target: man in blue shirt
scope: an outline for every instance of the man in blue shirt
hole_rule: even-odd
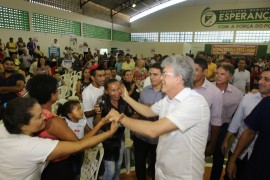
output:
[[[158,140],[158,138],[151,138],[139,135],[140,134],[135,134],[134,139],[134,145],[135,163],[135,167],[137,179],[142,180],[146,180],[146,163],[147,157],[149,157],[148,166],[151,175],[153,180],[155,179],[155,169],[156,155],[156,151]],[[162,69],[160,65],[160,63],[156,63],[151,66],[149,71],[150,75],[151,85],[147,86],[142,90],[140,98],[140,103],[151,106],[152,105],[160,100],[164,97],[164,95],[161,91],[161,83]],[[154,118],[147,118],[149,119],[143,118],[149,121],[154,121],[158,120],[158,116]]]

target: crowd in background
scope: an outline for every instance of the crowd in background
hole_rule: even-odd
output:
[[[39,46],[30,38],[27,44],[20,37],[16,43],[11,37],[8,43],[4,44],[0,41],[0,100],[2,105],[17,97],[21,96],[21,92],[25,90],[25,80],[26,76],[32,77],[26,88],[32,97],[36,98],[46,114],[46,121],[52,117],[59,120],[60,116],[65,118],[65,125],[59,123],[63,132],[69,127],[80,123],[82,127],[81,131],[92,132],[91,137],[99,130],[105,132],[110,130],[111,125],[103,122],[112,109],[136,119],[145,119],[154,123],[158,118],[147,118],[136,112],[136,108],[123,100],[121,96],[123,92],[121,85],[125,86],[127,95],[137,102],[150,106],[162,99],[166,95],[160,90],[164,83],[164,79],[174,74],[164,72],[160,65],[168,55],[155,54],[151,57],[146,57],[120,52],[113,52],[101,54],[98,49],[93,53],[85,42],[83,54],[73,52],[72,48],[66,47],[63,53],[64,58],[60,58],[52,54],[48,57],[44,56]],[[219,179],[223,168],[224,158],[228,150],[228,140],[231,134],[237,134],[235,145],[240,140],[240,136],[244,131],[244,119],[261,99],[270,95],[270,87],[269,83],[270,77],[270,60],[265,58],[247,57],[234,57],[229,53],[219,56],[199,52],[195,57],[191,54],[186,54],[194,64],[195,76],[191,87],[205,98],[210,110],[209,132],[204,156],[213,156],[213,166],[211,174],[211,180]],[[124,137],[124,127],[119,127],[114,134],[102,142],[105,150],[104,161],[105,170],[103,179],[118,179],[122,162]],[[155,162],[157,143],[157,139],[147,137],[134,133],[135,159],[136,176],[140,179],[145,179],[147,171],[145,165],[147,161],[150,175],[155,179]],[[76,85],[76,94],[78,101],[70,101],[63,106],[68,110],[59,112],[59,116],[53,115],[51,111],[51,106],[58,98],[56,87],[66,85],[60,75],[74,71],[81,72],[81,76]],[[238,146],[230,150],[232,160],[228,162],[228,171],[224,178],[230,179],[233,175],[238,178],[245,177],[244,173],[253,148],[241,157],[239,163],[234,151]],[[63,167],[69,168],[67,160],[73,159],[75,166],[80,167],[81,163],[81,154],[77,160],[72,156],[60,160],[63,164],[55,168],[55,161],[51,161],[45,170],[42,179],[49,179],[55,175],[60,178],[63,174],[56,173]],[[47,137],[51,138],[50,133],[58,140],[77,140],[83,137],[84,133],[75,136],[77,129],[70,129],[70,135],[63,136],[50,127],[42,137]],[[55,85],[55,91],[46,93],[44,89],[34,90],[36,85],[46,78],[37,79],[44,76]],[[259,99],[246,114],[242,115],[247,105],[243,101],[257,95]],[[81,172],[77,169],[71,176],[65,173],[65,177],[76,177]],[[256,132],[261,130],[257,127],[253,127],[248,119],[249,128]],[[50,47],[60,48],[56,38]],[[41,99],[43,90],[48,96],[47,100]],[[239,167],[236,176],[234,163]],[[258,162],[252,155],[252,162]],[[142,155],[147,148],[147,155]],[[85,120],[79,123],[80,119]],[[97,101],[101,98],[101,103]]]

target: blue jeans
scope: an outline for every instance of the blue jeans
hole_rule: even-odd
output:
[[[120,151],[119,156],[119,157],[118,161],[110,161],[104,160],[105,171],[103,176],[103,180],[119,180],[120,173],[121,169],[121,165],[123,160],[124,146],[124,142],[122,139],[121,144],[121,146],[119,150]]]

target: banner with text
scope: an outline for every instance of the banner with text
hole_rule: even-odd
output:
[[[229,45],[213,44],[211,48],[211,53],[215,55],[223,55],[227,53],[228,51],[231,55],[235,55],[252,56],[256,56],[258,47],[257,45]]]
[[[270,28],[270,7],[262,8],[237,9],[219,10],[212,10],[208,7],[203,10],[203,11],[201,15],[201,24],[206,27],[210,27],[214,25],[218,25],[218,28],[224,29],[229,28],[238,28],[236,29],[243,28],[251,28],[256,29],[263,28],[265,29]]]

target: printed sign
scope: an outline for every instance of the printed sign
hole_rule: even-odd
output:
[[[231,55],[235,55],[252,56],[256,56],[258,47],[257,45],[229,45],[213,44],[211,48],[211,53],[215,55],[223,55],[227,53],[228,52],[230,52]]]
[[[201,24],[206,27],[210,27],[216,24],[242,24],[249,23],[247,24],[254,23],[263,23],[265,24],[257,28],[270,28],[270,7],[268,8],[258,8],[242,9],[238,9],[218,10],[212,10],[208,7],[202,12],[201,19]],[[250,25],[245,25],[246,28],[250,27],[248,26]]]

